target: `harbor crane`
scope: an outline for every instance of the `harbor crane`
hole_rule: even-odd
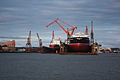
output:
[[[42,47],[42,38],[41,40],[38,33],[36,33],[38,38],[39,43],[39,47]]]
[[[66,22],[63,22],[62,20],[59,19],[59,18],[57,18],[48,24],[46,27],[48,27],[54,23],[56,23],[67,34],[67,36],[70,36],[71,37],[73,35],[75,29],[77,29],[77,27],[76,26],[72,26],[66,23]],[[62,22],[63,24],[65,24],[71,27],[70,28],[67,28],[67,30],[59,22]],[[59,21],[59,22],[58,21]],[[71,32],[70,32],[71,31]]]
[[[29,35],[27,39],[26,47],[26,51],[29,52],[31,51],[31,46],[32,48],[31,43],[31,31],[29,31]]]

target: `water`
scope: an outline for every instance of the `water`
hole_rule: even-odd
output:
[[[120,80],[120,75],[119,77],[120,71],[120,54],[112,55],[114,54],[109,54],[91,55],[66,55],[48,54],[40,54],[36,53],[32,54],[24,53],[1,53],[0,56],[0,80]]]

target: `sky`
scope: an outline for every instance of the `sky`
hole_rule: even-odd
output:
[[[84,31],[86,24],[89,28],[90,30],[90,25],[91,21],[94,21],[94,30],[95,40],[99,42],[104,47],[120,47],[120,0],[0,0],[0,36],[5,36],[10,37],[8,36],[17,37],[27,37],[30,30],[32,31],[32,45],[34,46],[38,46],[38,42],[37,38],[36,33],[39,33],[40,37],[43,41],[43,45],[48,45],[51,40],[51,34],[54,29],[55,35],[56,37],[60,37],[63,41],[66,37],[66,35],[64,32],[58,25],[54,24],[47,28],[45,26],[50,22],[56,18],[59,18],[64,21],[71,25],[74,25],[78,27],[78,29],[74,32],[84,32]],[[16,45],[19,46],[25,46],[26,44],[26,39],[16,39]],[[7,39],[0,38],[0,41],[7,40]],[[69,26],[63,25],[65,29],[66,28]]]

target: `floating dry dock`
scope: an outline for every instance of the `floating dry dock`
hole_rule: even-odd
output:
[[[81,54],[84,55],[82,54],[87,55],[96,55],[97,53],[97,52],[94,47],[93,45],[93,49],[92,47],[91,52],[73,52],[67,51],[67,47],[64,47],[64,49],[59,47],[53,48],[48,47],[44,46],[40,47],[34,47],[30,48],[22,47],[15,47],[14,50],[0,50],[0,53],[34,53],[47,54],[61,54],[61,55],[65,54],[65,55],[69,54],[73,54],[78,55],[76,54],[81,55]]]
[[[95,44],[91,45],[89,53],[86,49],[86,51],[75,51],[77,52],[73,51],[69,51],[67,46],[63,47],[49,48],[51,47],[42,47],[42,48],[41,51],[42,49],[41,53],[46,54],[44,53],[49,53],[62,54],[77,54],[80,55],[80,54],[84,55],[82,54],[89,55],[87,54],[92,55],[96,55],[98,51],[96,47],[95,48]]]

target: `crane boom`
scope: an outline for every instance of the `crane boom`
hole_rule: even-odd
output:
[[[57,20],[59,20],[59,18],[56,18],[56,19],[49,23],[46,27],[47,27],[53,24],[54,23],[55,23],[61,28],[62,28],[63,31],[67,34],[68,34],[67,30],[65,30],[63,26],[58,23]]]
[[[64,29],[65,28],[61,25],[56,21],[56,22],[63,30],[67,35],[68,33],[68,31]]]
[[[63,21],[58,18],[56,18],[56,19],[49,23],[46,27],[47,27],[53,24],[54,23],[55,23],[68,35],[72,36],[75,29],[77,29],[77,27],[76,26],[72,26]],[[58,21],[58,20],[63,23],[71,27],[72,28],[68,28],[67,31]],[[71,29],[72,31],[70,34]]]
[[[42,40],[40,38],[38,33],[36,33],[38,38],[39,43],[39,47],[43,46],[42,45]]]
[[[56,19],[49,23],[46,27],[48,27],[54,23],[59,19],[57,17]]]
[[[67,26],[74,27],[68,24],[68,23],[63,21],[58,18],[58,20],[64,24],[69,25]]]
[[[31,39],[31,31],[29,31],[29,36]]]
[[[77,27],[76,26],[72,26],[71,28],[68,29],[69,32],[71,31],[70,36],[72,36],[73,35],[75,29],[77,29]],[[71,30],[72,30],[72,31]]]
[[[40,39],[38,32],[37,34],[36,32],[38,39]]]

